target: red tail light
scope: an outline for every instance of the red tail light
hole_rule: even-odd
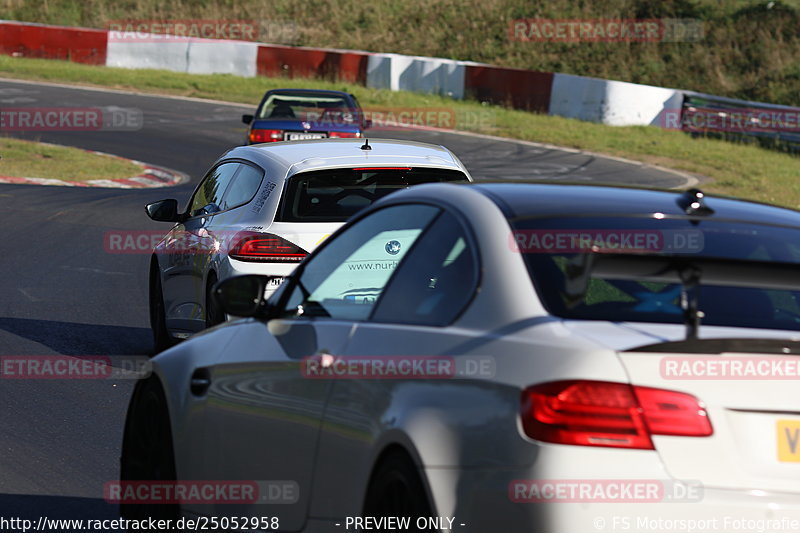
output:
[[[646,387],[634,387],[637,398],[644,413],[647,425],[652,435],[703,436],[710,436],[713,432],[707,413],[699,400],[688,394]]]
[[[362,133],[358,132],[340,132],[332,131],[328,133],[330,138],[360,138]]]
[[[522,424],[526,434],[531,438],[539,441],[563,444],[646,449],[655,449],[650,435],[710,436],[713,432],[707,414],[702,404],[693,395],[661,389],[633,386],[627,384],[596,381],[560,381],[530,387],[522,393]]]
[[[263,129],[252,129],[249,133],[249,139],[251,143],[275,142],[283,140],[283,130]]]
[[[270,234],[258,234],[254,235],[248,235],[238,240],[231,250],[228,255],[232,258],[242,261],[277,262],[300,262],[308,255],[307,252],[294,244],[280,237]]]

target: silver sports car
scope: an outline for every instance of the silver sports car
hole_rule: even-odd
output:
[[[774,519],[770,532],[800,519],[800,404],[796,387],[800,366],[800,212],[705,194],[698,190],[676,192],[565,184],[469,184],[427,184],[392,194],[359,213],[310,255],[266,302],[263,296],[269,278],[253,275],[227,279],[212,290],[223,310],[241,319],[210,329],[153,359],[154,374],[137,385],[126,421],[119,498],[124,516],[198,520],[225,528],[294,531],[412,530],[486,532],[672,531],[675,519],[734,532],[739,525]],[[153,495],[153,483],[183,491],[172,499]]]

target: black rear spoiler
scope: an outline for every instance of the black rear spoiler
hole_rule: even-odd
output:
[[[651,344],[623,350],[627,352],[651,352],[697,354],[746,353],[756,353],[782,355],[800,355],[800,341],[787,339],[749,338],[719,338],[715,339],[697,339]]]
[[[763,261],[665,255],[588,253],[575,256],[566,267],[565,295],[572,306],[584,299],[591,278],[673,283],[682,284],[681,304],[687,329],[687,339],[696,339],[699,320],[702,316],[697,310],[698,298],[696,289],[700,284],[772,290],[800,291],[800,265],[792,263],[779,263]]]

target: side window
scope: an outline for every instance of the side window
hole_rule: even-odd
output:
[[[235,176],[232,183],[223,198],[221,206],[222,210],[230,209],[247,203],[254,197],[260,186],[264,175],[263,170],[247,164],[241,164],[239,172]]]
[[[420,239],[389,284],[381,298],[372,317],[373,321],[436,326],[443,326],[451,323],[469,302],[476,289],[478,281],[478,264],[476,256],[469,246],[469,242],[462,226],[454,216],[444,212]]]
[[[197,216],[203,214],[204,208],[209,207],[205,212],[209,213],[221,210],[220,204],[222,197],[230,182],[240,165],[238,162],[230,162],[219,165],[211,170],[202,181],[191,202],[189,212],[190,216]]]
[[[390,207],[376,212],[353,225],[324,248],[306,264],[290,296],[283,315],[287,317],[298,316],[312,316],[351,320],[365,320],[370,314],[376,302],[400,261],[411,248],[425,228],[440,210],[434,207],[422,205],[404,205]]]

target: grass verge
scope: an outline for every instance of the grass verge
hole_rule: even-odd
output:
[[[69,181],[84,181],[98,179],[111,179],[128,178],[138,175],[142,169],[138,166],[125,160],[74,148],[58,146],[2,137],[0,141],[0,176],[58,179]]]
[[[800,31],[800,0],[461,0],[302,0],[186,0],[171,2],[160,0],[0,0],[2,18],[73,26],[125,28],[127,24],[145,24],[192,19],[210,21],[252,21],[257,27],[257,38],[264,42],[331,48],[340,48],[461,59],[512,67],[573,74],[705,92],[724,96],[800,106]],[[564,21],[595,21],[599,19],[660,19],[664,24],[665,38],[649,42],[627,42],[611,38],[610,42],[564,39],[525,41],[531,30],[523,23],[521,33],[513,20],[534,18]],[[211,35],[223,38],[231,36],[224,30],[213,30]],[[682,21],[673,28],[670,18]]]
[[[151,70],[130,70],[77,64],[66,62],[0,56],[0,71],[4,77],[107,87],[145,92],[206,98],[256,105],[266,90],[280,87],[321,88],[345,90],[354,93],[366,109],[401,108],[432,108],[453,110],[456,117],[482,117],[456,125],[458,129],[550,144],[617,156],[685,171],[712,179],[704,188],[708,191],[742,197],[792,207],[800,207],[800,158],[756,147],[709,139],[693,139],[681,132],[664,130],[654,127],[613,127],[570,119],[530,113],[467,101],[458,101],[438,96],[370,89],[343,83],[303,79],[267,78],[241,78],[228,75],[197,75]]]

